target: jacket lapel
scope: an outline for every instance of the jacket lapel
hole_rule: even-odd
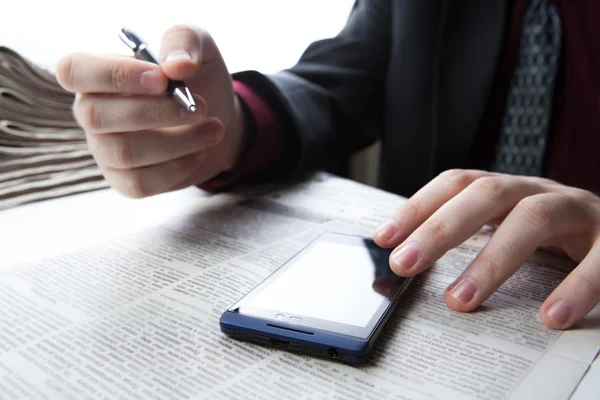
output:
[[[437,173],[450,168],[463,167],[471,149],[475,136],[480,133],[480,128],[487,103],[496,75],[502,52],[505,35],[509,2],[505,0],[448,1],[443,12],[440,43],[438,68],[434,85],[434,106],[433,115],[434,121],[433,140],[435,158],[434,167]]]

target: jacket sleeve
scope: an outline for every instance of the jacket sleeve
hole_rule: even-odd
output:
[[[296,65],[273,75],[264,75],[254,71],[246,71],[234,74],[233,78],[247,84],[261,96],[278,117],[284,129],[284,151],[275,170],[277,175],[298,172],[313,168],[320,168],[336,160],[343,160],[353,153],[375,142],[381,130],[382,110],[391,38],[391,27],[390,0],[356,0],[344,28],[334,37],[313,42],[304,52]]]

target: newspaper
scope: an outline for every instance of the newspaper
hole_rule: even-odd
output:
[[[180,209],[172,219],[51,258],[2,268],[0,274],[0,398],[5,399],[105,399],[299,399],[303,398],[372,399],[566,399],[572,394],[600,349],[599,308],[573,329],[566,331],[549,330],[538,321],[538,307],[573,265],[568,260],[544,253],[537,254],[475,312],[462,314],[448,310],[443,301],[443,291],[483,246],[491,233],[485,229],[451,252],[417,278],[405,305],[400,307],[368,362],[362,366],[350,366],[338,362],[289,353],[227,338],[219,331],[219,315],[323,231],[367,235],[404,200],[361,184],[319,173],[310,179],[284,187],[257,187],[201,198]]]
[[[75,120],[72,111],[74,95],[64,90],[58,83],[52,73],[35,65],[10,48],[0,46],[0,210],[31,202],[63,195],[104,188],[108,186],[88,149],[84,133]],[[82,184],[82,180],[93,180],[94,184]]]

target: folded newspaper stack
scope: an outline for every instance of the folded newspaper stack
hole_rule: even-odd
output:
[[[86,144],[84,133],[77,124],[72,113],[72,106],[74,95],[61,88],[52,73],[37,66],[9,48],[0,46],[0,210],[35,201],[103,188],[108,186],[100,172]]]

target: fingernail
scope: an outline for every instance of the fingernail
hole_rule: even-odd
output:
[[[472,300],[475,294],[477,288],[476,287],[474,280],[468,277],[465,277],[449,291],[450,295],[458,301],[462,303],[467,303]]]
[[[555,322],[561,326],[567,323],[571,314],[571,308],[565,301],[561,300],[551,305],[546,312],[546,313],[551,320]]]
[[[385,241],[389,241],[395,234],[397,230],[397,224],[395,220],[391,219],[390,219],[377,228],[375,235],[379,237],[381,239]]]
[[[175,50],[167,55],[165,58],[165,63],[182,60],[190,60],[192,59],[190,53],[184,50]]]
[[[408,269],[412,267],[418,259],[419,253],[419,247],[417,243],[411,242],[402,247],[401,249],[392,256],[392,262],[397,266],[402,269]]]
[[[141,85],[145,88],[150,90],[153,92],[159,92],[163,91],[162,85],[163,81],[162,77],[159,71],[153,70],[149,70],[142,73],[141,78]]]

